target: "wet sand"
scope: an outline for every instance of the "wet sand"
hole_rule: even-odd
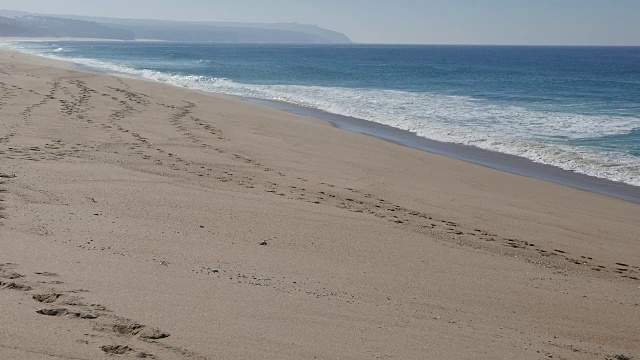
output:
[[[421,137],[409,131],[403,130],[386,125],[355,118],[329,113],[321,110],[303,107],[283,102],[272,101],[250,98],[242,98],[245,100],[254,103],[272,106],[292,113],[324,120],[339,128],[354,131],[372,136],[416,149],[438,154],[507,172],[539,179],[633,202],[640,203],[640,187],[586,175],[566,170],[553,166],[534,162],[525,158],[460,144],[442,142]]]
[[[151,357],[159,359],[279,359],[324,358],[347,359],[380,358],[413,359],[603,359],[620,354],[639,357],[640,311],[640,205],[556,184],[500,171],[336,128],[323,121],[240,100],[142,81],[72,70],[66,64],[9,52],[0,52],[0,324],[0,358],[38,359],[49,358],[94,359],[120,357]]]

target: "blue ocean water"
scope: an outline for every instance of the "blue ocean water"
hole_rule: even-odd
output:
[[[261,99],[282,101],[388,125],[434,140],[463,144],[514,155],[584,174],[640,186],[640,47],[420,46],[380,45],[248,45],[141,42],[49,42],[6,42],[4,46],[35,54],[72,61],[92,68],[129,74],[188,88]]]

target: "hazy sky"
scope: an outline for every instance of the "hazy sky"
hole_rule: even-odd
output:
[[[420,0],[212,0],[4,0],[0,0],[0,9],[17,10],[46,13],[175,20],[199,20],[253,22],[294,22],[315,24],[344,33],[356,42],[369,43],[483,44],[553,44],[592,45],[640,45],[640,0]]]

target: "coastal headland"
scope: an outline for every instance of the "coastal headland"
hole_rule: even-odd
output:
[[[0,60],[0,359],[95,359],[121,357],[174,359],[612,359],[617,355],[640,356],[640,204],[500,171],[336,128],[323,121],[232,98],[145,81],[75,70],[68,64],[2,50]]]

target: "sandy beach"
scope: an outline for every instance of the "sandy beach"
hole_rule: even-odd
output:
[[[612,359],[618,354],[640,358],[640,205],[548,182],[512,174],[409,148],[376,138],[336,128],[323,121],[232,98],[143,81],[75,70],[68,64],[0,50],[0,359],[101,359],[106,358],[215,359]]]

